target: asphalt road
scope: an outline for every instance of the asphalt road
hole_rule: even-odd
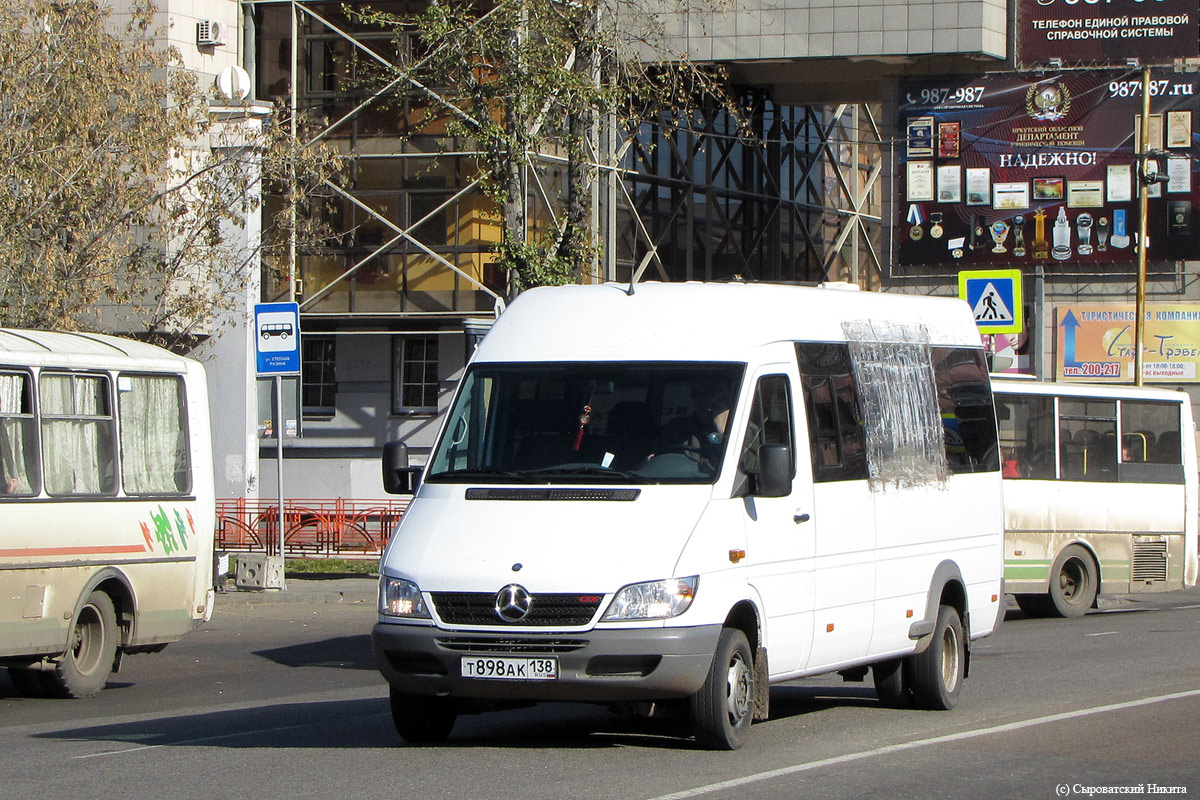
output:
[[[1102,610],[1079,620],[1029,620],[1014,610],[998,634],[975,644],[972,669],[960,706],[950,713],[881,708],[869,684],[844,683],[830,675],[773,688],[771,721],[755,725],[747,747],[731,754],[697,750],[671,721],[629,720],[599,708],[560,704],[461,718],[448,743],[431,747],[404,746],[392,729],[383,681],[374,669],[367,633],[374,618],[373,581],[351,579],[331,582],[292,581],[286,594],[221,596],[212,623],[160,654],[129,657],[104,693],[86,702],[21,698],[0,676],[0,798],[68,797],[155,798],[294,797],[480,800],[728,798],[1019,798],[1086,797],[1120,790],[1147,795],[1158,787],[1200,794],[1200,666],[1196,661],[1200,624],[1200,591],[1104,600]]]

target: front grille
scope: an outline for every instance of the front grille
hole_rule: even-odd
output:
[[[462,593],[434,592],[432,596],[434,606],[440,619],[447,624],[464,625],[573,626],[586,625],[595,614],[603,595],[563,594],[532,594],[529,614],[520,621],[510,622],[500,617],[495,610],[496,595],[491,593]]]
[[[440,647],[456,652],[483,653],[518,653],[557,654],[573,652],[585,648],[589,642],[585,639],[482,637],[441,637],[436,640]]]
[[[1165,582],[1167,577],[1168,546],[1166,541],[1134,541],[1133,549],[1132,581],[1139,583]]]

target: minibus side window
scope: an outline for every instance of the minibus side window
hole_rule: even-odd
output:
[[[30,374],[22,372],[0,372],[0,499],[36,495],[39,488],[37,461],[37,441]]]
[[[951,473],[993,472],[999,469],[995,414],[983,351],[964,348],[933,347],[931,352],[948,467]]]
[[[858,391],[851,364],[848,345],[842,343],[797,342],[796,347],[809,431],[814,482],[867,479],[868,475],[865,442]]]
[[[795,456],[794,439],[788,378],[783,375],[769,375],[759,379],[752,402],[746,433],[741,451],[740,466],[743,472],[753,475],[759,471],[759,450],[763,444],[785,444]]]
[[[39,399],[42,423],[42,437],[46,490],[50,495],[113,495],[116,489],[114,421],[111,408],[108,375],[42,372],[39,383]]]

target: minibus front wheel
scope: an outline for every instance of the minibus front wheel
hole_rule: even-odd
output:
[[[690,700],[693,727],[697,742],[703,746],[719,750],[733,750],[742,746],[747,738],[754,714],[755,704],[756,676],[752,650],[744,632],[737,628],[725,627],[721,633],[715,655],[703,686]]]

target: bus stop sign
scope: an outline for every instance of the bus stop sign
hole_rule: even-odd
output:
[[[285,375],[295,375],[301,372],[300,345],[300,332],[298,304],[293,302],[257,303],[254,310],[257,375],[262,376]]]
[[[980,334],[1014,334],[1023,332],[1023,313],[1020,270],[980,270],[959,272],[959,296],[971,306]]]

